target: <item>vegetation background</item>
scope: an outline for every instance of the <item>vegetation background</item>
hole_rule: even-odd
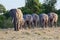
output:
[[[36,13],[37,14],[46,13],[46,14],[50,12],[54,12],[58,14],[59,18],[58,21],[58,25],[59,27],[60,19],[60,8],[58,11],[55,7],[56,2],[57,4],[57,0],[44,0],[44,3],[42,4],[38,1],[40,0],[25,0],[25,6],[24,7],[20,7],[17,9],[21,9],[24,15],[25,14],[29,14]],[[0,4],[0,28],[12,28],[13,26],[12,21],[11,23],[11,18],[9,14],[9,10],[6,10],[6,9],[3,4]]]

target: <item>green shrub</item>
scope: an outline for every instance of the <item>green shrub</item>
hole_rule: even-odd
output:
[[[11,21],[11,18],[5,19],[7,18],[3,15],[0,15],[0,28],[9,28],[13,27],[13,25]]]

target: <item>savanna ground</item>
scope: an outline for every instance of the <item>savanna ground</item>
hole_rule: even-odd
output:
[[[40,28],[28,29],[22,29],[19,31],[14,31],[14,29],[12,28],[4,29],[0,29],[0,40],[60,40],[60,27],[55,27],[57,28],[46,28],[42,29],[44,28]]]

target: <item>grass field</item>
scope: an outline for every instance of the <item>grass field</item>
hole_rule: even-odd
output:
[[[5,29],[0,29],[0,40],[60,40],[60,27],[55,27],[57,28],[46,28],[42,29],[44,28],[40,28],[28,29],[22,29],[19,31],[14,31],[13,28]]]

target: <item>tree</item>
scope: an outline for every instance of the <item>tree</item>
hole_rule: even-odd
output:
[[[26,4],[25,7],[29,8],[33,13],[37,13],[38,14],[39,13],[41,8],[41,3],[40,5],[39,0],[26,0]]]
[[[45,0],[43,4],[43,8],[45,13],[52,12],[52,11],[55,12],[56,11],[55,6],[55,2],[56,4],[57,0]]]
[[[32,14],[33,13],[29,8],[25,7],[22,7],[17,9],[21,9],[24,15],[25,14]]]
[[[13,23],[11,21],[11,17],[7,19],[6,18],[4,15],[0,15],[0,28],[12,28],[13,27]]]
[[[10,18],[9,10],[8,10],[2,15],[6,17],[6,19]]]
[[[5,13],[6,9],[1,3],[0,6],[0,13]]]
[[[60,8],[58,11],[57,9],[57,14],[59,14],[60,16]]]

